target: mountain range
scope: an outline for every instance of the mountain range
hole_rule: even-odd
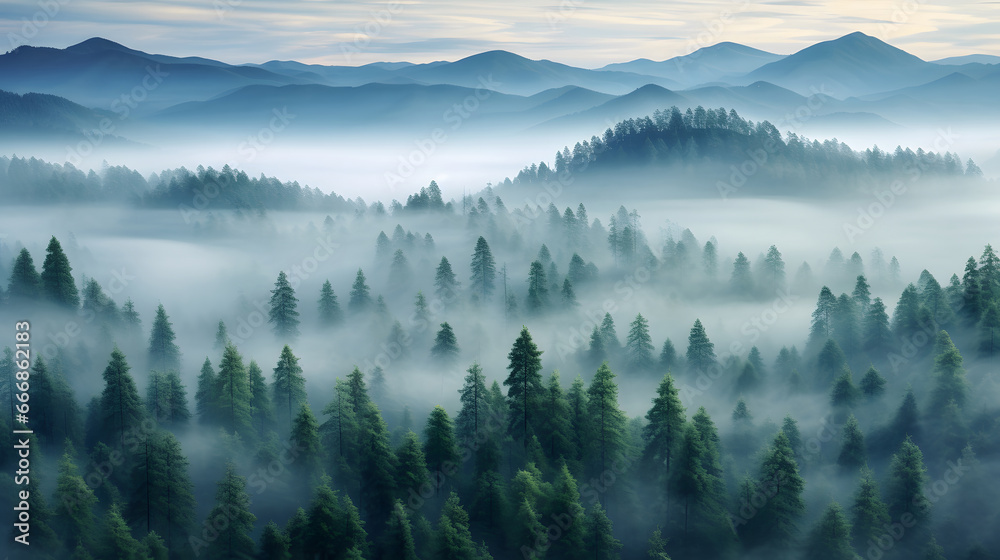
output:
[[[833,122],[882,128],[971,123],[1000,116],[1000,57],[972,55],[928,62],[866,34],[854,33],[783,56],[727,41],[663,61],[640,59],[589,70],[546,60],[533,60],[505,51],[488,51],[455,61],[420,64],[386,62],[355,66],[326,66],[285,60],[237,66],[201,57],[182,58],[142,52],[99,37],[62,49],[22,46],[0,56],[0,90],[11,93],[0,97],[0,124],[17,123],[18,130],[35,129],[38,134],[93,128],[100,117],[122,124],[115,133],[153,143],[160,131],[199,126],[221,134],[258,129],[278,107],[296,116],[296,133],[327,134],[358,130],[400,131],[427,130],[437,127],[518,134],[565,129],[589,137],[623,119],[644,116],[673,105],[684,109],[699,106],[733,108],[749,118],[780,121],[797,114],[795,126],[805,131]],[[808,108],[808,119],[801,118],[802,108]]]

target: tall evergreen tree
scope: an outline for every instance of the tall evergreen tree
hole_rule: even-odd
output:
[[[351,313],[357,313],[368,310],[372,305],[373,301],[370,294],[370,289],[368,285],[363,271],[359,268],[350,293],[348,308]]]
[[[449,473],[457,466],[459,455],[455,439],[453,424],[444,408],[440,406],[435,406],[428,419],[424,431],[424,453],[429,469],[436,473]]]
[[[214,348],[218,350],[224,349],[226,345],[231,342],[230,338],[228,334],[228,330],[224,322],[221,319],[218,324],[215,337]]]
[[[13,265],[6,295],[11,303],[18,303],[35,301],[40,297],[42,288],[42,280],[35,267],[32,257],[27,249],[22,249],[16,258]]]
[[[233,465],[229,463],[223,478],[218,484],[216,495],[216,505],[210,512],[205,522],[205,527],[215,527],[217,534],[216,538],[207,543],[206,548],[210,558],[234,560],[254,557],[255,546],[251,536],[256,517],[250,510],[250,497],[246,490],[246,479],[237,474]],[[193,541],[197,545],[205,546],[204,541]]]
[[[753,287],[753,280],[750,267],[750,262],[742,252],[739,252],[734,262],[732,275],[730,280],[730,284],[735,293],[743,295],[751,294]]]
[[[649,370],[653,367],[654,363],[653,353],[654,349],[648,327],[648,321],[639,313],[631,324],[626,343],[626,352],[627,362],[630,367],[640,371],[645,371]]]
[[[868,314],[872,303],[869,283],[864,275],[857,275],[855,286],[851,296],[861,316],[864,317]]]
[[[802,496],[804,481],[799,474],[798,467],[786,434],[780,431],[764,456],[760,471],[759,484],[773,495],[746,524],[745,534],[748,542],[752,545],[768,545],[782,549],[793,543],[799,534],[798,523],[805,510],[805,506]]]
[[[919,448],[907,437],[892,458],[889,470],[889,477],[886,493],[886,499],[889,514],[892,519],[899,519],[905,514],[910,514],[920,529],[929,520],[931,503],[924,492],[924,487],[927,477],[922,454]]]
[[[705,372],[716,362],[716,355],[714,351],[714,345],[709,339],[700,319],[696,319],[688,337],[688,347],[686,353],[686,360],[689,369],[694,372]]]
[[[436,335],[434,344],[431,349],[431,355],[436,359],[448,364],[453,363],[457,358],[460,351],[457,343],[457,339],[452,328],[449,323],[445,322],[440,325],[440,329]]]
[[[403,560],[419,560],[416,551],[415,544],[412,533],[412,526],[401,501],[397,500],[394,505],[388,520],[388,525],[383,536],[382,557]]]
[[[873,472],[868,467],[863,467],[861,471],[861,477],[858,490],[855,495],[851,513],[853,543],[856,549],[863,550],[879,539],[885,532],[884,526],[889,523],[890,519],[886,505],[882,502]]]
[[[113,558],[123,560],[146,560],[145,547],[132,536],[127,525],[122,517],[117,504],[112,504],[104,516],[102,536],[98,545],[99,558]]]
[[[806,545],[806,553],[808,558],[820,560],[855,560],[857,556],[851,546],[851,525],[840,506],[835,502],[829,505],[809,536]]]
[[[986,307],[978,327],[979,331],[979,353],[984,357],[991,359],[1000,353],[1000,309],[996,303],[992,303]]]
[[[643,428],[643,437],[645,444],[643,455],[644,465],[652,476],[661,477],[663,482],[669,481],[674,471],[673,461],[684,437],[685,409],[678,396],[678,391],[671,374],[667,373],[660,382],[652,406],[645,416],[649,423]],[[665,497],[669,497],[669,490],[661,485],[660,488],[665,488]]]
[[[765,279],[768,287],[774,292],[784,285],[785,281],[785,264],[780,253],[775,245],[771,245],[764,259],[764,270],[766,275]]]
[[[875,358],[882,358],[889,348],[891,343],[891,333],[888,315],[884,304],[880,297],[876,297],[864,317],[862,330],[863,334],[863,347]]]
[[[885,391],[886,379],[880,375],[878,371],[874,366],[870,366],[860,383],[860,389],[865,398],[870,399],[878,399]]]
[[[75,451],[71,443],[67,442],[65,452],[60,461],[56,489],[54,498],[56,503],[52,526],[66,550],[72,550],[78,543],[89,549],[93,541],[94,520],[93,509],[97,501],[92,489],[79,474],[74,459]]]
[[[457,560],[480,560],[469,526],[470,520],[468,514],[460,504],[458,495],[452,491],[443,508],[434,535],[434,544],[433,548],[439,558],[445,558]]]
[[[842,432],[842,440],[841,447],[837,462],[841,467],[851,472],[855,471],[867,463],[867,456],[864,437],[857,420],[853,414],[848,418]]]
[[[138,426],[143,418],[143,406],[133,379],[129,373],[130,369],[122,352],[116,346],[111,355],[111,359],[103,374],[105,385],[100,402],[101,423],[100,432],[102,441],[109,444],[120,444],[124,449],[126,432]]]
[[[308,489],[319,482],[319,477],[322,470],[323,454],[319,433],[319,425],[308,404],[304,402],[300,406],[299,410],[291,426],[291,432],[290,439],[299,453],[293,467],[302,488]]]
[[[251,360],[247,368],[251,423],[259,438],[263,438],[267,429],[269,422],[273,420],[273,411],[270,391],[261,369],[255,361]]]
[[[936,340],[934,366],[935,385],[932,394],[931,411],[939,414],[952,400],[961,409],[964,405],[967,399],[968,388],[962,363],[962,357],[946,331],[941,331],[938,335]]]
[[[627,451],[626,417],[618,406],[618,388],[615,382],[615,375],[605,362],[597,371],[588,389],[588,412],[592,422],[591,453],[594,463],[593,471],[599,473],[605,472],[611,461],[617,459]]]
[[[441,301],[445,303],[453,302],[457,296],[458,289],[460,285],[453,271],[450,263],[446,257],[442,256],[441,260],[436,269],[434,282],[435,290],[435,296]]]
[[[496,271],[496,267],[494,258],[484,237],[480,236],[477,241],[470,266],[471,270],[471,284],[475,294],[483,301],[487,300],[494,290]]]
[[[538,438],[548,458],[553,462],[561,458],[572,462],[576,457],[578,452],[573,444],[570,406],[561,387],[559,372],[555,371],[550,376],[545,392],[541,397],[542,401],[540,411],[541,415]]]
[[[809,347],[816,347],[826,342],[831,336],[833,332],[833,317],[836,311],[837,301],[831,290],[827,286],[823,286],[818,297],[816,308],[812,314],[812,320],[809,339]]]
[[[161,303],[157,309],[150,336],[149,349],[149,367],[154,370],[161,371],[180,371],[180,350],[174,341],[176,337],[169,319]]]
[[[478,363],[473,363],[468,369],[463,386],[459,391],[462,406],[455,420],[455,430],[458,441],[463,445],[469,445],[478,440],[479,434],[488,424],[490,414],[489,395],[482,369]]]
[[[306,400],[305,380],[302,369],[298,364],[298,359],[293,353],[289,345],[284,345],[276,366],[273,371],[273,402],[275,409],[281,412],[280,417],[287,420],[287,425],[291,426],[294,414],[298,414],[300,408]]]
[[[58,240],[53,235],[48,245],[40,277],[41,287],[45,298],[66,309],[76,309],[80,303],[79,294],[71,272],[72,268]]]
[[[197,388],[195,396],[196,408],[200,423],[205,424],[212,424],[218,421],[217,412],[219,397],[217,393],[218,385],[218,381],[217,376],[209,358],[207,356],[200,371],[198,379]]]
[[[411,489],[416,495],[420,495],[425,485],[430,485],[431,481],[427,466],[427,462],[420,442],[417,435],[410,429],[403,437],[402,442],[396,450],[397,464],[397,469],[394,477],[401,492],[405,493],[404,498],[409,499]]]
[[[675,348],[669,337],[664,341],[659,358],[659,364],[662,370],[670,373],[677,364],[677,356]]]
[[[292,560],[290,549],[290,542],[288,537],[272,520],[264,528],[260,541],[258,559],[261,560]]]
[[[293,339],[300,335],[298,328],[299,323],[297,307],[298,300],[292,287],[284,271],[280,271],[271,294],[268,321],[273,324],[274,333],[282,340]]]
[[[217,399],[216,409],[219,422],[231,433],[237,433],[247,436],[253,433],[251,428],[249,379],[242,358],[235,345],[230,344],[225,348],[216,380],[216,387],[215,392]]]
[[[328,327],[343,323],[343,314],[336,295],[329,280],[326,280],[321,288],[320,298],[318,302],[319,310],[319,316],[321,325]]]
[[[523,327],[508,356],[509,377],[502,383],[508,387],[507,402],[510,411],[508,429],[509,434],[522,440],[524,447],[527,448],[531,436],[537,433],[534,424],[538,420],[537,416],[540,397],[544,390],[540,373],[542,352],[532,340],[527,328]]]
[[[610,313],[606,312],[600,326],[600,332],[604,349],[609,355],[617,355],[621,348],[621,344],[617,334],[614,321]]]
[[[591,557],[597,560],[619,560],[622,543],[613,537],[613,525],[599,502],[590,509],[586,518],[586,535],[584,541],[585,547],[588,552],[587,558]]]

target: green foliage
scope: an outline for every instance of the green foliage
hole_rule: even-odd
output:
[[[596,560],[619,560],[622,546],[621,542],[614,538],[612,524],[599,502],[591,508],[586,519],[586,536],[584,540],[586,549],[590,558],[591,554]]]
[[[460,351],[454,331],[448,322],[440,323],[440,329],[436,335],[434,344],[431,350],[431,355],[436,359],[448,364],[453,363],[457,358]]]
[[[482,301],[486,301],[495,289],[496,266],[492,253],[484,237],[480,236],[477,241],[470,265],[471,273],[470,279],[472,288],[477,297]]]
[[[654,348],[651,337],[649,333],[648,321],[639,313],[631,324],[629,332],[626,342],[626,353],[627,363],[629,367],[639,371],[646,371],[652,368],[654,361],[653,354]]]
[[[150,336],[149,347],[149,367],[154,370],[161,371],[180,371],[180,351],[174,341],[176,337],[171,324],[162,304],[160,304],[157,309]]]
[[[507,367],[510,373],[503,384],[508,387],[507,400],[509,415],[508,434],[520,438],[526,448],[531,435],[536,434],[535,423],[538,419],[539,406],[544,389],[540,373],[542,352],[532,340],[527,328],[523,327],[508,356],[509,363]]]
[[[343,313],[335,293],[329,280],[326,280],[321,288],[320,298],[318,302],[320,325],[327,327],[338,325],[343,322]]]
[[[289,346],[285,345],[282,350],[278,361],[273,371],[272,390],[273,394],[273,403],[283,421],[287,419],[287,426],[291,425],[293,415],[298,413],[301,406],[306,400],[305,380],[302,369],[298,364],[298,359],[293,353]]]
[[[605,361],[597,371],[587,391],[588,399],[587,410],[591,420],[591,435],[588,456],[593,457],[590,472],[600,474],[606,471],[611,461],[619,459],[628,451],[626,431],[627,418],[618,405],[618,388],[615,382],[615,376]]]
[[[298,328],[299,323],[297,307],[298,300],[285,272],[280,271],[271,294],[268,321],[273,324],[274,331],[279,340],[287,340],[296,338],[300,334]]]
[[[12,303],[30,302],[36,300],[40,297],[42,288],[42,280],[36,269],[32,258],[27,249],[22,249],[14,261],[7,291],[7,295]]]
[[[348,306],[349,311],[354,314],[366,311],[372,306],[373,301],[370,294],[370,289],[363,271],[359,268],[351,291]]]
[[[855,560],[856,555],[851,546],[851,525],[838,503],[834,502],[829,505],[821,518],[809,536],[806,546],[807,557],[819,560]]]
[[[714,349],[714,344],[710,341],[704,328],[700,320],[696,319],[688,338],[688,347],[686,353],[686,358],[688,369],[693,372],[707,372],[715,362],[716,356]]]
[[[842,440],[841,447],[837,462],[843,469],[853,472],[867,463],[867,456],[864,437],[858,422],[854,415],[851,415],[844,426],[842,433]]]
[[[216,505],[209,513],[203,526],[214,529],[208,534],[215,537],[206,542],[203,531],[202,538],[194,537],[190,541],[196,553],[204,547],[210,558],[231,559],[254,557],[255,545],[251,536],[256,517],[250,510],[250,497],[246,490],[246,479],[237,474],[233,465],[229,463],[223,478],[218,484],[216,494]]]
[[[45,298],[62,307],[70,309],[76,309],[80,303],[79,293],[72,275],[72,268],[58,240],[53,236],[50,240],[46,252],[46,256],[40,276],[40,285]]]
[[[101,440],[109,444],[120,444],[124,449],[126,432],[139,426],[144,416],[144,409],[124,355],[116,346],[111,355],[111,359],[103,374],[105,387],[102,393],[99,407],[101,412],[100,428]]]
[[[853,543],[856,549],[861,550],[866,548],[885,533],[884,525],[890,521],[888,510],[885,504],[881,500],[877,484],[872,471],[865,466],[861,471],[861,476],[859,486],[855,495],[851,511]]]

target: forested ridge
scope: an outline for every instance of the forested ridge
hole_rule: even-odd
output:
[[[791,131],[784,136],[770,121],[753,122],[740,117],[734,110],[698,108],[683,113],[676,107],[643,118],[622,120],[603,133],[556,153],[552,163],[542,162],[525,167],[513,178],[498,182],[498,187],[527,186],[566,181],[567,175],[580,182],[575,189],[599,188],[625,181],[637,189],[652,182],[660,194],[698,194],[717,197],[721,181],[727,190],[750,185],[754,194],[792,194],[809,197],[838,195],[864,187],[871,189],[893,179],[927,176],[951,178],[981,176],[981,171],[971,159],[964,163],[953,152],[937,153],[898,147],[891,153],[872,146],[861,153],[834,139],[811,141]],[[166,170],[146,177],[126,167],[105,165],[99,172],[79,170],[71,164],[53,164],[36,159],[0,156],[0,195],[9,204],[123,203],[141,207],[197,210],[209,203],[215,208],[248,211],[288,210],[335,211],[363,210],[367,206],[362,199],[348,200],[335,193],[263,176],[253,178],[231,167]],[[390,206],[405,205],[393,200]]]
[[[32,364],[32,544],[28,558],[354,558],[381,559],[591,558],[876,558],[975,559],[996,557],[1000,408],[996,401],[1000,286],[1000,260],[992,247],[953,265],[956,273],[943,282],[926,270],[915,278],[904,277],[898,260],[877,249],[866,258],[834,249],[821,270],[786,262],[776,244],[755,257],[685,231],[651,242],[636,211],[622,207],[602,223],[583,206],[509,209],[491,188],[459,214],[433,183],[402,204],[333,213],[320,224],[275,230],[284,251],[312,249],[318,238],[334,243],[367,245],[364,259],[334,264],[351,270],[352,283],[337,284],[290,269],[272,272],[273,284],[256,286],[239,322],[197,323],[207,345],[181,348],[176,325],[199,316],[192,308],[139,308],[70,263],[70,252],[53,236],[43,255],[4,239],[14,255],[0,300],[3,318],[31,316],[38,333]],[[709,316],[681,326],[669,314],[624,315],[603,303],[627,290],[685,299],[706,312],[716,301],[757,310],[734,340],[713,335]],[[413,400],[407,387],[432,382],[458,397],[458,408]],[[795,326],[796,337],[771,328],[792,305],[812,307],[811,319]],[[1,362],[0,402],[13,402],[13,352],[8,347]],[[479,362],[486,326],[507,358]],[[12,472],[17,458],[8,440],[0,467]],[[540,334],[569,328],[573,334],[539,345]],[[0,416],[0,432],[11,438],[13,410]],[[625,411],[624,394],[641,395],[642,408]],[[66,335],[69,320],[87,325],[82,334]],[[653,336],[677,326],[687,339]],[[217,235],[243,235],[223,221]],[[445,244],[441,239],[456,231],[464,241]],[[327,359],[303,360],[319,346]],[[124,185],[138,175],[119,168]],[[166,184],[195,180],[177,173]],[[7,477],[0,492],[14,495]]]

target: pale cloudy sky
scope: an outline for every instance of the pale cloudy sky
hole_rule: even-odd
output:
[[[487,50],[504,49],[535,59],[543,58],[589,68],[642,57],[662,60],[722,41],[732,41],[783,54],[855,31],[870,34],[927,60],[973,53],[1000,55],[1000,1],[954,2],[935,0],[774,0],[638,1],[588,0],[418,1],[383,2],[352,0],[32,0],[16,3],[0,3],[1,51],[21,43],[61,48],[98,35],[143,51],[180,56],[203,56],[233,63],[262,62],[275,59],[331,64],[361,64],[377,61],[412,61],[453,60]]]

